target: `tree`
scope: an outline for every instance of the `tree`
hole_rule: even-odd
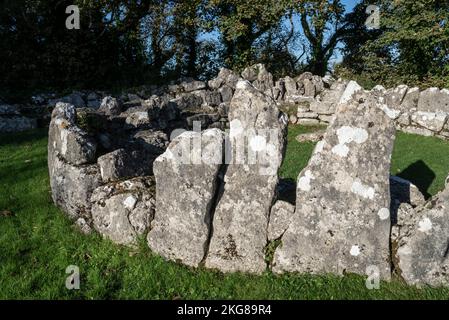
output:
[[[237,69],[241,69],[255,62],[256,53],[253,48],[255,41],[270,30],[278,26],[288,7],[291,1],[283,0],[262,0],[258,1],[238,0],[211,0],[209,8],[214,12],[214,16],[216,20],[216,26],[220,31],[225,49],[226,65],[231,68]]]
[[[449,0],[380,0],[376,3],[380,9],[380,29],[368,32],[366,28],[345,39],[346,49],[342,67],[346,68],[355,74],[374,82],[381,83],[387,86],[391,86],[403,83],[424,87],[431,86],[449,86]],[[351,21],[363,20],[364,13],[362,4],[357,12],[353,17]]]
[[[300,22],[305,36],[309,43],[310,55],[307,69],[314,74],[323,76],[328,69],[328,64],[338,43],[347,33],[346,29],[347,25],[344,21],[344,8],[340,0],[316,0],[312,1],[300,1],[296,6],[300,16]]]

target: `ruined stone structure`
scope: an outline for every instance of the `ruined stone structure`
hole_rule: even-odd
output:
[[[151,250],[167,259],[193,267],[204,267],[227,272],[239,271],[259,274],[270,268],[274,273],[295,272],[344,274],[348,272],[365,275],[367,268],[375,268],[381,278],[388,280],[393,272],[411,284],[448,285],[449,281],[447,255],[449,187],[427,202],[417,188],[407,181],[388,175],[396,128],[407,130],[414,128],[423,133],[444,137],[448,131],[446,90],[419,90],[402,86],[389,90],[379,87],[367,92],[356,83],[322,78],[305,73],[294,79],[286,77],[275,82],[264,66],[259,64],[245,69],[240,75],[223,68],[216,78],[207,82],[191,81],[154,89],[150,97],[131,95],[119,98],[107,96],[98,101],[98,96],[83,97],[74,94],[57,103],[52,113],[49,129],[48,160],[53,201],[85,232],[94,230],[118,244],[135,245],[138,237],[145,237]],[[298,177],[295,204],[287,201],[277,173],[284,155],[288,117],[283,111],[290,112],[290,122],[309,124],[329,123],[327,130],[306,139],[318,141],[312,157]],[[270,262],[266,248],[274,249],[274,257]]]

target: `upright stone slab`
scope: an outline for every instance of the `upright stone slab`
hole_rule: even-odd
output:
[[[347,271],[364,275],[368,265],[377,267],[382,278],[390,278],[389,249],[390,215],[389,173],[390,161],[395,135],[394,122],[377,106],[373,97],[365,96],[368,100],[359,104],[359,98],[345,100],[338,106],[335,120],[329,127],[322,141],[318,143],[307,166],[299,175],[297,185],[296,211],[288,228],[282,238],[282,243],[275,252],[273,269],[276,273],[289,272],[301,272],[342,274]]]
[[[264,249],[267,243],[267,229],[269,214],[275,195],[275,190],[278,180],[277,172],[282,160],[284,150],[287,119],[285,115],[279,111],[273,99],[259,91],[247,81],[241,81],[237,83],[237,88],[231,103],[229,116],[230,122],[230,136],[232,160],[226,170],[224,189],[214,215],[212,236],[208,255],[206,261],[206,267],[218,269],[225,272],[231,272],[238,271],[256,273],[262,273],[266,267],[264,259]]]
[[[166,258],[191,266],[198,266],[205,256],[210,231],[211,209],[214,204],[218,174],[223,161],[223,152],[224,136],[223,132],[217,129],[209,129],[202,133],[194,132],[184,132],[173,140],[166,151],[154,161],[153,168],[156,181],[156,211],[151,230],[148,235],[148,243],[151,249]]]
[[[430,200],[425,204],[420,206],[415,209],[409,206],[407,211],[398,211],[398,240],[392,243],[395,265],[397,273],[410,285],[418,285],[445,286],[449,285],[449,246],[448,242],[449,234],[449,185],[445,189]]]

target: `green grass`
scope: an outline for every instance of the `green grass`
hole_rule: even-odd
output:
[[[276,276],[267,271],[261,276],[237,274],[223,274],[202,269],[195,270],[166,261],[152,254],[142,238],[140,248],[130,249],[114,245],[95,234],[87,236],[80,234],[62,212],[53,206],[50,196],[46,159],[46,149],[47,139],[44,131],[35,131],[21,134],[0,136],[0,211],[9,210],[13,215],[4,216],[0,214],[0,299],[108,299],[256,299],[449,299],[449,289],[419,289],[407,286],[396,280],[389,283],[381,283],[381,290],[366,290],[364,277],[353,275],[341,277],[332,276],[292,275]],[[400,134],[395,152],[393,168],[402,172],[412,163],[421,160],[437,175],[428,188],[432,194],[442,187],[442,182],[449,169],[444,163],[449,153],[449,145],[444,141]],[[281,172],[283,176],[296,180],[297,173],[304,167],[313,148],[313,144],[300,144],[293,140],[298,133],[308,129],[293,126],[290,131],[287,156]],[[65,289],[66,269],[70,264],[79,266],[81,274],[81,290],[69,290]]]

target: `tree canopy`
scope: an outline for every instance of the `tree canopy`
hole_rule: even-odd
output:
[[[206,78],[216,73],[219,67],[224,66],[238,70],[257,62],[265,63],[275,76],[310,71],[315,74],[323,75],[330,71],[338,75],[362,79],[366,84],[377,83],[392,85],[402,82],[409,84],[449,86],[449,0],[361,0],[349,11],[340,0],[262,0],[258,1],[238,0],[69,0],[3,0],[0,4],[0,94],[49,90],[122,87],[165,82],[183,77]],[[66,29],[67,6],[75,4],[80,8],[80,29]],[[367,6],[376,4],[380,11],[380,27],[374,29],[366,28]]]

